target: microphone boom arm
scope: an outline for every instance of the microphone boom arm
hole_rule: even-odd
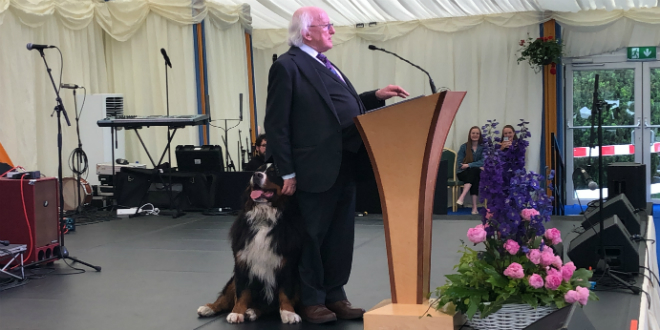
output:
[[[394,53],[381,48],[376,47],[370,44],[369,49],[374,50],[378,50],[392,55],[415,67],[424,72],[428,76],[431,89],[431,90],[434,95],[437,91],[436,87],[429,73],[425,70],[417,65]]]

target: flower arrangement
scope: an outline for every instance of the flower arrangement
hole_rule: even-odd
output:
[[[563,45],[559,40],[550,36],[533,39],[531,37],[526,40],[522,39],[519,44],[522,48],[520,51],[520,56],[517,60],[518,64],[522,61],[527,61],[534,70],[537,73],[541,71],[543,65],[551,65],[550,74],[556,74],[556,64],[559,63],[563,54]]]
[[[463,243],[461,262],[454,267],[459,274],[447,275],[448,283],[436,289],[435,294],[439,297],[435,307],[448,313],[461,312],[471,319],[477,311],[484,318],[500,309],[504,304],[513,303],[528,304],[535,308],[539,306],[554,306],[558,308],[577,302],[583,305],[598,298],[587,288],[593,272],[582,269],[577,269],[572,262],[564,263],[560,256],[555,255],[553,247],[561,242],[561,232],[555,228],[545,230],[544,223],[548,221],[552,212],[552,198],[547,196],[540,184],[544,178],[538,174],[524,169],[527,138],[531,136],[523,119],[519,125],[518,137],[508,149],[500,150],[500,139],[496,121],[490,121],[483,127],[484,137],[484,169],[481,174],[480,189],[480,198],[488,199],[488,209],[482,210],[482,224],[468,230],[467,237],[475,246],[481,243],[485,244],[485,251],[476,251]]]

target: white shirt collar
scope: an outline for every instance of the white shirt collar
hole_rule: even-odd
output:
[[[305,44],[304,44],[299,47],[302,51],[303,51],[308,54],[320,63],[323,64],[323,62],[318,59],[317,56],[320,53],[311,47]]]

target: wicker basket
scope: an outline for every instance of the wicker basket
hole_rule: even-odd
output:
[[[480,330],[520,330],[531,324],[537,320],[557,310],[556,307],[539,306],[536,309],[527,304],[505,304],[501,309],[482,320],[480,317],[480,312],[475,313],[474,317],[468,323],[472,328]]]

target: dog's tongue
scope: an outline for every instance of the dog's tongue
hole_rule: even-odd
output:
[[[273,196],[273,192],[265,192],[261,190],[253,190],[250,195],[250,197],[254,200],[258,199],[262,197],[267,198],[269,198]]]

